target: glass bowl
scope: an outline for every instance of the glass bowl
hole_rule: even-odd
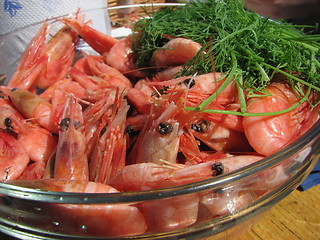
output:
[[[318,161],[320,152],[320,119],[316,124],[301,137],[277,153],[251,165],[231,173],[200,181],[168,188],[136,192],[114,193],[89,193],[59,192],[42,190],[37,188],[28,188],[22,184],[18,185],[0,182],[0,231],[14,237],[24,239],[164,239],[197,239],[211,236],[211,239],[234,239],[247,229],[261,217],[263,213],[289,194],[306,178]],[[108,211],[117,216],[122,224],[116,223],[103,217],[102,211]],[[142,218],[130,219],[124,208],[142,212]],[[34,25],[6,35],[15,36],[27,33],[37,25]],[[109,11],[130,7],[135,9],[137,5],[132,6],[112,7]],[[6,74],[10,75],[10,67],[5,68],[1,61],[2,69],[6,69]],[[10,41],[2,41],[3,46]],[[0,59],[4,52],[0,50]],[[88,48],[84,43],[81,48]]]

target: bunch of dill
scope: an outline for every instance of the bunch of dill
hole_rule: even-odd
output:
[[[171,39],[178,37],[187,38],[202,44],[203,48],[198,55],[186,63],[180,75],[192,75],[196,72],[200,74],[216,71],[225,73],[229,81],[235,81],[240,91],[240,95],[249,97],[264,89],[275,75],[279,73],[286,78],[294,90],[302,96],[306,88],[313,91],[319,91],[320,67],[319,61],[320,57],[320,35],[304,35],[302,26],[294,26],[283,21],[274,21],[246,10],[242,0],[208,0],[203,2],[192,0],[182,6],[165,8],[153,13],[150,17],[137,22],[134,30],[138,37],[133,47],[136,57],[136,62],[140,68],[148,66],[153,53]],[[215,96],[211,97],[198,110],[205,107]],[[243,111],[245,111],[245,103],[243,98]]]

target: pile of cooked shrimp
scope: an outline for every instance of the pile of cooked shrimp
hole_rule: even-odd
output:
[[[183,38],[174,38],[153,54],[149,67],[156,70],[152,76],[146,74],[144,70],[136,67],[132,47],[132,34],[119,40],[92,29],[79,14],[73,18],[62,18],[64,26],[48,40],[50,23],[45,21],[19,61],[16,71],[6,86],[1,86],[0,111],[1,116],[0,127],[1,158],[0,165],[0,181],[31,187],[63,192],[110,193],[151,190],[195,182],[231,172],[249,165],[277,152],[306,132],[319,118],[319,107],[312,108],[306,101],[290,111],[279,115],[265,116],[242,116],[231,114],[190,111],[186,107],[196,107],[204,100],[216,92],[217,97],[207,106],[211,109],[233,111],[241,111],[236,83],[230,81],[221,93],[217,91],[226,79],[225,73],[216,72],[180,77],[175,77],[185,63],[196,55],[201,48],[199,43]],[[77,223],[84,222],[88,234],[107,236],[118,236],[142,234],[146,231],[166,231],[188,226],[196,222],[200,215],[199,208],[200,203],[213,216],[234,212],[257,198],[259,194],[253,190],[267,190],[276,187],[286,179],[284,171],[279,168],[269,174],[259,176],[259,185],[252,183],[250,191],[234,190],[228,194],[218,193],[185,196],[142,203],[137,206],[129,204],[89,206],[56,206],[76,217],[71,219]],[[300,101],[286,80],[272,82],[265,90],[268,95],[252,97],[247,101],[247,113],[274,112],[289,108]],[[80,37],[95,50],[97,54],[78,53],[77,47]],[[102,227],[94,223],[100,218],[106,224]],[[88,220],[94,215],[95,221]]]

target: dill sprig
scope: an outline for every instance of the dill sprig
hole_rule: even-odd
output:
[[[183,76],[192,75],[196,72],[200,74],[211,72],[215,70],[223,73],[237,83],[240,97],[248,97],[256,95],[264,89],[277,74],[283,74],[296,92],[303,93],[306,87],[314,91],[320,91],[320,64],[318,60],[320,56],[320,35],[304,35],[303,30],[304,26],[294,26],[283,21],[274,21],[246,10],[242,0],[208,0],[201,2],[192,0],[183,6],[169,7],[153,12],[151,16],[136,23],[134,30],[138,36],[133,47],[136,57],[136,62],[139,67],[147,67],[153,54],[172,38],[181,37],[190,39],[202,44],[203,50],[195,57],[186,63],[179,75]],[[213,95],[196,109],[203,110],[216,97]],[[240,111],[245,112],[245,99],[239,99],[244,103]]]

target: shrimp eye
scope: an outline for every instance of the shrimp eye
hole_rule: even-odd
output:
[[[172,124],[171,124],[167,122],[161,122],[158,126],[158,132],[161,134],[167,134],[172,132],[173,131],[173,127]]]
[[[59,125],[60,125],[61,130],[65,131],[66,130],[67,130],[70,124],[70,118],[65,118],[61,120]]]
[[[12,121],[12,119],[8,117],[6,118],[5,118],[4,122],[5,126],[10,127],[11,127]]]
[[[127,125],[125,129],[125,132],[129,134],[130,137],[136,136],[135,135],[139,132],[134,130],[134,126],[132,125]]]
[[[191,125],[191,128],[195,131],[200,133],[204,133],[208,130],[210,126],[210,122],[206,120],[201,120],[203,121],[200,121],[197,123]]]
[[[100,132],[100,136],[101,138],[106,131],[107,127],[107,125],[103,127]]]
[[[217,176],[223,174],[224,171],[224,167],[222,163],[220,162],[212,164],[212,170],[213,170],[215,174],[212,175]]]
[[[184,80],[183,83],[183,84],[189,88],[192,88],[195,84],[195,80],[190,78],[188,78]]]
[[[153,92],[151,95],[151,97],[158,96],[158,94],[162,95],[167,94],[167,90],[169,89],[169,86],[164,86],[156,92]]]
[[[13,128],[12,126],[8,126],[6,129],[7,132],[10,133],[14,133]]]
[[[11,92],[13,92],[17,90],[19,89],[17,88],[13,88],[12,87]]]

